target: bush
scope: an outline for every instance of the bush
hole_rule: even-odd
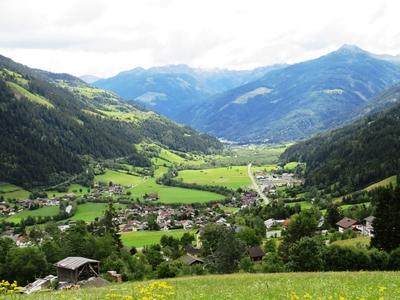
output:
[[[400,247],[399,247],[392,251],[391,251],[390,255],[389,264],[390,269],[395,270],[400,270]]]
[[[290,270],[297,271],[319,271],[323,270],[323,258],[324,246],[321,241],[317,238],[304,237],[297,242],[292,245],[289,250],[288,262],[288,266]]]
[[[171,278],[176,277],[179,272],[179,270],[176,263],[166,262],[163,262],[159,265],[157,267],[157,277],[160,278]]]

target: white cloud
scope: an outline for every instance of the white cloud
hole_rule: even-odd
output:
[[[49,0],[0,0],[0,53],[28,65],[58,72],[66,72],[78,75],[87,74],[110,76],[120,71],[139,66],[147,67],[155,65],[183,63],[198,67],[223,67],[241,69],[277,63],[295,62],[315,57],[335,49],[344,43],[355,44],[371,52],[394,54],[400,54],[400,20],[397,15],[400,10],[400,1],[354,0],[278,0],[201,0],[84,0],[55,1]]]

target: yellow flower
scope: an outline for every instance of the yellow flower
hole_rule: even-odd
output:
[[[379,287],[379,292],[384,292],[386,288],[384,287]]]
[[[304,294],[303,298],[306,299],[311,299],[312,297],[308,292]]]

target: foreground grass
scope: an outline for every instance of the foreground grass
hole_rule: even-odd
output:
[[[318,299],[346,300],[355,299],[375,300],[382,299],[400,299],[400,274],[395,272],[343,272],[341,273],[294,273],[272,274],[241,274],[194,277],[186,277],[174,279],[163,280],[164,284],[172,287],[173,294],[162,299],[175,299],[179,300],[194,299],[212,300],[217,299]],[[17,296],[13,299],[30,299],[34,300],[55,299],[79,299],[83,300],[96,299],[145,299],[141,293],[141,288],[149,286],[152,282],[136,282],[109,286],[105,288],[75,290],[71,291],[42,294],[35,294],[24,296]],[[151,299],[161,299],[154,295]]]
[[[178,230],[160,231],[146,231],[126,232],[121,234],[121,238],[124,245],[130,247],[134,246],[135,247],[141,247],[155,244],[159,244],[160,240],[163,235],[173,236],[174,238],[178,238],[180,239],[185,232],[189,232],[191,231],[186,231],[182,229],[176,229]]]

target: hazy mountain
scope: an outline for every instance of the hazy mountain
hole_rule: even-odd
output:
[[[67,74],[57,74],[30,68],[14,62],[6,57],[0,56],[0,129],[0,180],[23,185],[44,185],[64,180],[66,176],[82,172],[85,168],[85,162],[88,157],[99,159],[136,155],[133,145],[145,141],[154,142],[175,150],[211,152],[222,147],[216,139],[204,134],[200,134],[189,128],[175,123],[153,112],[143,110],[131,104],[125,102],[118,96],[108,91],[90,87],[80,79]]]
[[[384,111],[370,115],[342,128],[320,135],[309,140],[294,145],[287,149],[281,157],[287,161],[299,160],[306,163],[306,183],[310,185],[323,186],[331,186],[335,190],[341,190],[345,193],[359,189],[373,182],[381,180],[390,176],[399,174],[400,165],[400,85],[386,91],[376,99],[384,103],[388,98],[397,105]]]
[[[400,66],[396,64],[377,58],[365,51],[355,46],[345,45],[336,51],[316,59],[292,65],[285,68],[269,72],[260,79],[230,90],[214,97],[205,105],[192,108],[190,114],[186,114],[186,121],[194,127],[214,135],[232,140],[253,141],[270,141],[277,142],[301,139],[322,131],[339,126],[363,111],[377,94],[400,80]]]
[[[80,79],[89,84],[93,83],[103,78],[99,77],[98,77],[94,75],[83,75],[79,77]]]
[[[141,103],[150,109],[158,112],[175,120],[180,121],[182,112],[184,114],[188,109],[200,103],[204,103],[210,96],[254,80],[260,78],[268,72],[272,70],[284,67],[284,65],[279,65],[268,67],[258,68],[254,70],[246,71],[236,71],[221,69],[211,70],[195,69],[185,65],[168,65],[170,66],[154,67],[149,69],[137,68],[127,71],[122,72],[115,76],[110,78],[99,80],[93,83],[94,86],[113,91],[125,99]]]

